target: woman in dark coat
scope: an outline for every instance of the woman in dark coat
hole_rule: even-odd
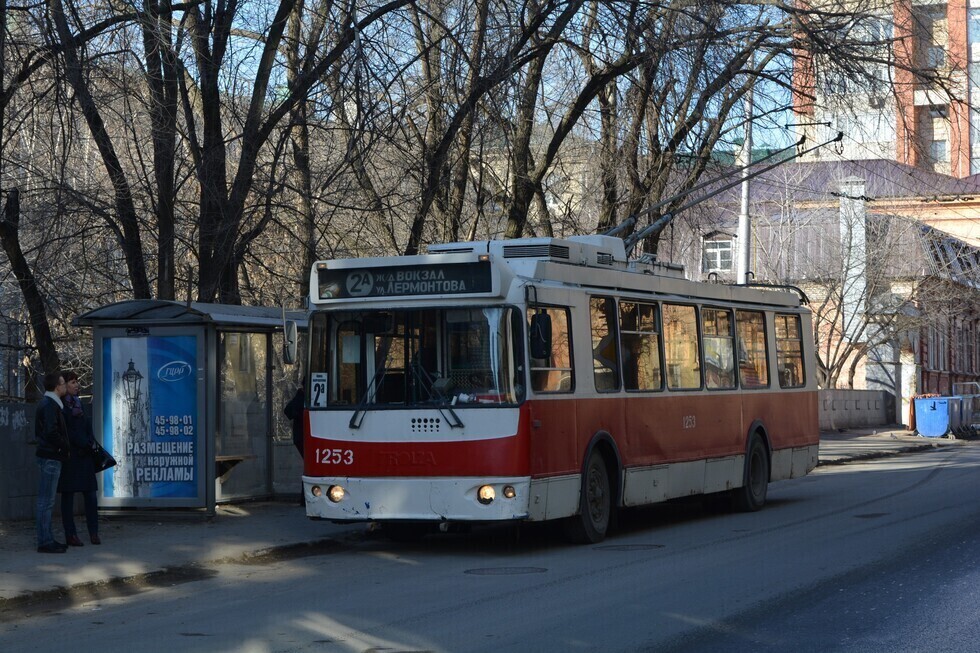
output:
[[[63,400],[64,407],[63,411],[68,433],[71,451],[69,460],[63,465],[58,487],[61,497],[61,511],[64,530],[67,544],[73,546],[84,546],[78,535],[74,520],[74,496],[77,491],[83,494],[87,526],[92,544],[101,544],[98,529],[97,483],[92,449],[95,442],[90,421],[84,413],[80,400],[78,376],[73,372],[67,372],[63,375],[67,385],[67,393]]]

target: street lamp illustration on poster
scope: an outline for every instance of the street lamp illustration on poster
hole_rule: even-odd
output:
[[[107,498],[152,498],[165,497],[198,498],[201,465],[198,453],[204,450],[198,437],[197,341],[195,335],[109,338],[103,339],[103,430],[104,446],[117,460],[117,466],[103,476],[103,496]]]
[[[122,384],[124,391],[129,414],[129,423],[128,427],[131,433],[135,433],[134,428],[139,426],[140,430],[146,426],[137,420],[142,415],[138,415],[141,395],[141,384],[143,376],[134,366],[134,362],[131,358],[127,371],[122,374]]]
[[[130,358],[127,370],[119,376],[119,382],[113,385],[116,389],[114,405],[119,407],[113,430],[124,435],[127,445],[124,449],[133,450],[128,444],[135,443],[143,444],[148,441],[147,425],[148,421],[148,399],[144,400],[142,386],[143,375],[135,367],[135,362]],[[147,486],[137,475],[134,461],[135,457],[126,453],[122,453],[113,472],[114,481],[119,484],[121,492],[119,496],[138,497],[147,496]]]

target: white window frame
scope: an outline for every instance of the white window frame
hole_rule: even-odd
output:
[[[720,272],[732,272],[734,265],[734,239],[731,237],[714,237],[702,239],[702,250],[701,265],[703,273]],[[724,248],[720,246],[727,244],[728,255],[728,266],[723,268],[722,263]]]

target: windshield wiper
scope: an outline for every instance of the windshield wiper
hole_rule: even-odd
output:
[[[363,399],[358,403],[349,422],[349,428],[355,429],[359,429],[366,413],[369,399],[372,395],[372,387],[376,392],[377,387],[384,378],[387,372],[387,367],[383,364],[376,371],[366,388]]]
[[[441,402],[435,406],[451,428],[463,428],[464,424],[451,406],[450,401],[441,391],[435,383],[435,379],[429,374],[419,362],[413,361],[410,365],[413,375],[417,384],[426,394],[429,400],[432,401],[435,393],[435,399]]]

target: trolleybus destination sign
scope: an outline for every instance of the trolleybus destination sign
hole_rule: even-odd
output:
[[[471,294],[488,293],[492,291],[491,265],[488,261],[475,262],[404,266],[389,266],[354,269],[318,269],[320,299],[334,299],[364,297],[460,294]]]

